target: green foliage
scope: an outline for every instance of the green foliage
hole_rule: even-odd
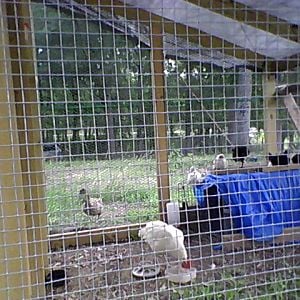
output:
[[[85,216],[82,212],[82,204],[78,199],[78,193],[81,188],[87,188],[93,196],[102,198],[107,213],[119,207],[126,207],[127,213],[116,219],[112,220],[108,219],[105,224],[112,225],[108,222],[141,222],[156,219],[158,211],[158,198],[156,168],[156,159],[140,159],[130,158],[121,160],[87,161],[53,162],[46,162],[45,165],[47,181],[47,198],[49,217],[49,222],[51,226],[59,225],[64,226],[87,226],[92,224],[97,225],[95,219]],[[198,167],[207,165],[207,161],[212,161],[213,156],[181,156],[179,153],[175,152],[169,159],[170,171],[170,186],[171,200],[179,202],[186,201],[193,206],[195,200],[191,188],[186,186],[184,190],[179,184],[185,185],[187,173],[191,165]]]
[[[92,153],[97,155],[108,152],[141,153],[154,148],[154,139],[152,87],[150,50],[134,38],[115,32],[103,23],[82,18],[76,18],[66,10],[58,12],[55,8],[39,3],[32,3],[34,22],[38,77],[42,119],[43,135],[44,142],[56,139],[61,142],[73,142],[65,144],[65,150],[82,158],[81,153]],[[168,59],[165,64],[168,118],[170,137],[176,138],[175,129],[185,132],[181,139],[194,133],[202,137],[196,142],[198,148],[204,145],[213,147],[225,145],[223,134],[227,131],[224,112],[235,95],[235,70],[217,67],[207,64]],[[256,75],[253,80],[253,108],[252,117],[255,121],[250,124],[260,129],[262,117],[261,76]],[[84,144],[79,134],[79,130],[84,132]],[[206,136],[213,129],[214,138]],[[174,145],[175,149],[180,149],[182,145]],[[209,149],[205,147],[206,154]]]
[[[251,285],[244,279],[231,277],[233,276],[226,274],[218,281],[211,283],[195,284],[188,287],[175,287],[171,299],[174,300],[198,299],[209,300],[222,299],[231,300],[250,299],[273,300],[283,300],[287,299],[292,300],[296,300],[300,296],[299,289],[300,281],[297,277],[284,280],[282,274],[279,273],[275,276],[270,276],[269,281],[262,285]]]
[[[144,117],[140,115],[133,119],[124,113],[133,112],[152,111],[150,66],[149,49],[141,48],[134,39],[130,40],[119,34],[113,35],[111,29],[97,22],[87,22],[83,19],[74,19],[68,14],[62,12],[58,13],[56,9],[40,4],[32,4],[34,20],[38,67],[42,121],[42,127],[52,129],[44,133],[44,140],[53,140],[55,133],[59,141],[67,141],[66,129],[85,129],[85,140],[94,140],[95,137],[107,140],[106,131],[99,128],[106,128],[107,119],[105,116],[109,110],[123,114],[122,118],[114,118],[110,121],[115,123],[114,138],[125,138],[133,127],[140,125],[145,122],[152,123],[150,115]],[[79,141],[77,133],[73,132],[72,141]],[[145,62],[143,66],[139,65],[141,60]],[[147,136],[151,136],[152,129],[150,129]],[[140,98],[144,101],[133,101]],[[99,129],[87,130],[92,127]],[[89,150],[95,153],[95,148]],[[75,147],[73,142],[71,148]],[[94,118],[90,118],[93,113]]]
[[[56,187],[47,190],[47,201],[48,215],[50,226],[60,225],[64,225],[65,220],[66,221],[65,225],[69,225],[73,223],[75,217],[78,213],[80,209],[80,204],[79,200],[72,198],[72,194],[64,187]]]
[[[170,166],[173,170],[179,169],[183,167],[183,159],[182,161],[183,156],[180,150],[174,149],[176,150],[171,151],[170,156],[169,154],[169,159],[171,163]]]
[[[132,209],[128,211],[127,216],[127,220],[131,223],[139,223],[156,220],[159,218],[159,214],[158,207],[157,203],[151,203],[153,204],[149,207],[142,209]]]

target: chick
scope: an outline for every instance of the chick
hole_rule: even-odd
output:
[[[297,154],[294,154],[291,158],[292,163],[295,164],[300,164],[300,153],[295,153]]]
[[[80,190],[79,195],[79,200],[80,198],[83,202],[83,211],[86,215],[93,216],[97,216],[99,217],[102,213],[103,207],[103,203],[101,198],[91,198],[89,194],[87,192],[84,188]]]
[[[213,162],[213,169],[216,170],[220,170],[227,169],[228,167],[228,163],[226,159],[224,154],[220,153],[222,154],[218,154],[215,158]]]
[[[283,153],[277,154],[268,153],[267,159],[268,161],[268,166],[289,165],[290,160],[288,156],[288,152],[286,149]]]
[[[208,173],[208,172],[206,169],[202,168],[198,169],[193,166],[192,166],[189,171],[187,178],[187,184],[194,185],[195,185],[199,184],[203,182],[205,177]]]
[[[232,151],[233,160],[237,162],[241,162],[241,168],[243,168],[245,160],[245,159],[249,154],[250,152],[247,146],[237,146],[233,148]]]

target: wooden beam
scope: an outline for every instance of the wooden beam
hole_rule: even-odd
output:
[[[157,3],[152,3],[147,0],[141,0],[137,2],[134,0],[123,0],[124,4],[130,6],[143,9],[159,16],[174,23],[193,28],[200,32],[200,38],[205,31],[207,33],[207,37],[211,39],[218,38],[224,43],[226,41],[236,46],[231,50],[242,48],[245,52],[249,50],[253,53],[259,53],[265,57],[270,57],[276,60],[298,54],[299,50],[299,45],[297,42],[283,38],[275,34],[248,25],[222,15],[201,6],[196,6],[184,0],[175,0],[174,9],[170,8],[171,2],[163,1],[157,6]],[[221,51],[228,47],[222,44]],[[220,48],[218,47],[207,47],[210,48]],[[278,47],[274,47],[275,43]],[[244,53],[244,57],[248,54]],[[202,43],[203,46],[207,46]]]
[[[138,239],[138,231],[146,224],[134,224],[115,227],[109,227],[102,229],[101,228],[63,233],[50,234],[49,238],[50,240],[50,245],[52,250],[65,250],[71,247],[78,248],[82,246],[88,246],[112,243],[123,243]],[[252,248],[254,241],[246,238],[241,234],[222,235],[222,241],[225,249],[232,251],[237,248],[245,247],[248,248]],[[281,236],[276,237],[275,242],[277,243],[292,242],[300,239],[300,227],[286,228]]]
[[[12,60],[13,82],[14,87],[18,129],[20,146],[23,187],[25,202],[26,221],[30,260],[32,291],[32,298],[43,298],[45,295],[45,272],[48,265],[47,258],[48,248],[47,215],[44,190],[44,177],[41,146],[39,115],[35,62],[35,49],[32,36],[33,32],[33,26],[29,0],[23,0],[16,3],[7,2],[7,13],[10,18],[8,24],[10,32],[9,33],[10,51]]]
[[[95,229],[85,230],[63,233],[50,234],[49,238],[50,240],[50,246],[52,250],[59,249],[66,249],[70,247],[79,247],[85,245],[90,245],[112,243],[127,242],[132,239],[138,239],[138,230],[146,224],[132,224],[130,225],[126,225],[115,227],[99,228]]]
[[[300,110],[292,94],[290,92],[290,94],[285,96],[284,99],[284,103],[290,115],[290,116],[298,131],[300,134]]]
[[[187,39],[191,42],[196,44],[203,48],[214,49],[219,50],[223,53],[243,60],[247,60],[249,63],[258,62],[263,63],[265,57],[261,55],[233,44],[225,40],[216,37],[194,28],[191,28],[185,25],[180,24],[168,19],[158,16],[154,16],[163,24],[164,32],[166,33],[173,34],[176,38],[176,36]],[[101,0],[100,6],[98,0],[78,0],[78,3],[92,5],[99,11],[103,9],[104,10],[111,12],[115,15],[131,20],[148,23],[151,18],[150,13],[142,9],[133,8],[124,4],[124,2],[116,0]]]
[[[263,75],[263,86],[264,108],[264,121],[265,143],[265,153],[271,152],[272,154],[277,153],[278,149],[277,140],[277,103],[276,99],[273,95],[275,91],[275,86],[276,82],[274,73],[270,73],[269,74],[267,70]]]
[[[239,250],[243,250],[252,249],[256,247],[256,243],[254,240],[246,238],[243,234],[230,234],[228,235],[224,235],[222,236],[223,248],[226,252],[233,252],[238,249]],[[300,240],[300,227],[292,227],[290,228],[286,228],[283,233],[283,234],[279,236],[274,239],[273,244],[277,244],[292,243]]]
[[[298,164],[294,164],[275,166],[267,166],[266,163],[264,165],[260,164],[254,165],[256,164],[251,165],[247,165],[243,168],[230,168],[222,170],[213,170],[212,169],[211,174],[216,175],[220,175],[239,174],[249,173],[262,172],[274,172],[292,170],[296,170],[300,169],[300,167]]]
[[[158,16],[164,24],[164,32],[174,35],[174,40],[178,37],[186,39],[191,43],[199,45],[199,49],[215,49],[227,55],[246,61],[250,64],[255,65],[255,70],[261,70],[265,63],[265,57],[261,55],[233,44],[225,40],[218,38],[196,29],[192,28],[186,26]],[[98,13],[102,10],[108,11],[115,16],[119,16],[130,20],[137,21],[146,25],[149,23],[150,17],[150,13],[142,9],[133,8],[124,4],[124,2],[116,0],[101,0],[101,3],[97,0],[76,0],[79,4],[92,6],[93,11],[98,11]],[[278,61],[270,60],[270,70],[275,71],[279,71],[291,69],[295,67],[299,64],[298,57],[295,55],[286,60],[283,59]],[[53,6],[53,0],[46,0],[45,3]],[[55,3],[59,8],[59,3],[55,2]],[[270,24],[266,23],[267,29]],[[277,24],[271,24],[273,27]],[[284,32],[283,28],[280,32]],[[62,6],[61,9],[65,9]],[[291,34],[292,37],[295,34]]]
[[[168,161],[168,149],[167,126],[167,116],[165,94],[164,56],[163,47],[163,29],[161,19],[153,18],[151,21],[151,39],[152,55],[151,59],[152,63],[152,78],[154,110],[155,141],[156,156],[157,164],[157,183],[159,191],[159,210],[161,214],[161,218],[164,222],[167,220],[166,211],[166,205],[170,200],[169,168]]]
[[[264,172],[276,172],[280,171],[295,170],[299,170],[300,168],[299,164],[290,164],[288,165],[271,166],[270,167],[266,166],[262,167],[261,171]]]
[[[293,95],[300,95],[300,83],[293,83],[289,84],[284,84],[276,87],[276,95],[283,96],[287,96],[290,92]],[[295,73],[295,70],[294,71]]]
[[[14,103],[14,89],[12,79],[12,71],[10,65],[10,60],[8,31],[6,4],[0,3],[0,88],[0,124],[1,132],[0,145],[1,149],[0,154],[0,209],[1,213],[0,220],[0,258],[1,262],[0,267],[0,299],[32,299],[32,289],[30,273],[28,246],[25,212],[25,208],[21,170],[18,136]]]

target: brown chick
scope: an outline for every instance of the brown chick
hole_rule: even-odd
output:
[[[83,211],[86,215],[91,216],[97,216],[99,217],[102,213],[103,207],[103,203],[101,198],[91,198],[89,194],[87,192],[85,188],[81,189],[79,193],[79,197],[83,202]]]

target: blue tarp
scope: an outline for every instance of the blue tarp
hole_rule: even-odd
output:
[[[224,203],[230,207],[231,213],[235,228],[240,229],[246,237],[260,241],[271,241],[275,237],[281,234],[285,227],[300,226],[300,170],[290,170],[288,171],[268,172],[222,175],[207,175],[203,184],[195,186],[194,192],[200,207],[204,207],[206,202],[204,198],[204,190],[213,185],[217,186],[218,192],[222,198]]]

